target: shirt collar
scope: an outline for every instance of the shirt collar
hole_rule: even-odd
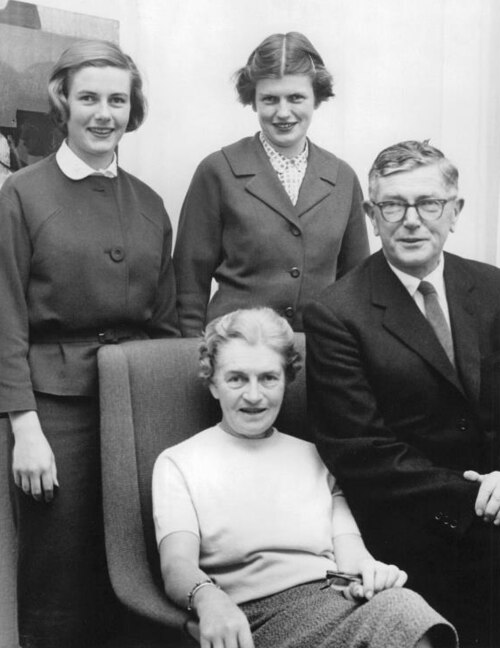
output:
[[[56,154],[56,161],[61,170],[66,176],[72,180],[81,180],[89,176],[95,175],[99,175],[110,178],[115,178],[118,174],[116,152],[109,166],[105,169],[94,169],[88,165],[70,149],[65,139]]]
[[[284,171],[287,167],[294,166],[299,168],[307,166],[308,155],[309,151],[308,140],[306,139],[304,150],[299,154],[290,158],[283,155],[274,149],[270,143],[267,140],[262,131],[259,134],[259,138],[270,161],[276,171]]]
[[[402,271],[394,266],[386,259],[391,269],[402,283],[412,297],[414,297],[420,283],[423,280],[430,282],[434,287],[440,297],[445,296],[444,271],[444,255],[441,253],[437,267],[430,273],[422,279],[417,278]]]

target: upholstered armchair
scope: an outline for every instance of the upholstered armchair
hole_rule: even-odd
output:
[[[112,584],[119,599],[129,610],[155,625],[165,627],[175,646],[192,645],[182,629],[189,615],[168,601],[163,589],[152,519],[151,476],[155,459],[162,450],[217,422],[220,418],[218,404],[197,378],[198,340],[192,338],[140,341],[102,347],[98,355],[101,406],[103,491],[107,558]],[[289,385],[277,425],[280,430],[305,438],[305,377],[303,369],[295,381]],[[297,334],[298,347],[304,354],[304,335]]]

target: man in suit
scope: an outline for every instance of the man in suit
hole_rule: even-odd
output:
[[[499,618],[500,552],[500,269],[442,252],[448,234],[454,231],[464,201],[458,197],[458,172],[440,151],[426,143],[408,141],[389,147],[379,154],[369,174],[369,197],[364,206],[383,247],[306,307],[304,319],[307,344],[308,403],[311,428],[324,461],[339,480],[368,544],[379,559],[394,562],[409,572],[409,583],[458,626],[464,646],[500,647]]]

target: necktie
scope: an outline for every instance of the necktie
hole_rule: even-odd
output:
[[[444,349],[453,366],[455,364],[454,359],[453,341],[450,328],[447,322],[438,300],[437,293],[433,285],[429,282],[425,281],[421,281],[417,290],[423,295],[426,314],[427,319],[431,325],[437,337]]]

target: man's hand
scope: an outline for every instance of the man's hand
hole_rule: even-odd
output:
[[[500,526],[500,471],[495,471],[485,474],[481,474],[473,470],[466,470],[463,475],[466,480],[480,483],[479,491],[475,503],[475,511],[477,516],[482,517],[485,522],[492,523],[497,526]]]
[[[53,499],[54,491],[54,486],[58,486],[56,465],[54,456],[50,446],[42,430],[37,413],[33,411],[10,413],[10,418],[12,430],[15,439],[12,468],[14,480],[17,486],[21,488],[26,495],[31,495],[35,500],[49,502]]]

